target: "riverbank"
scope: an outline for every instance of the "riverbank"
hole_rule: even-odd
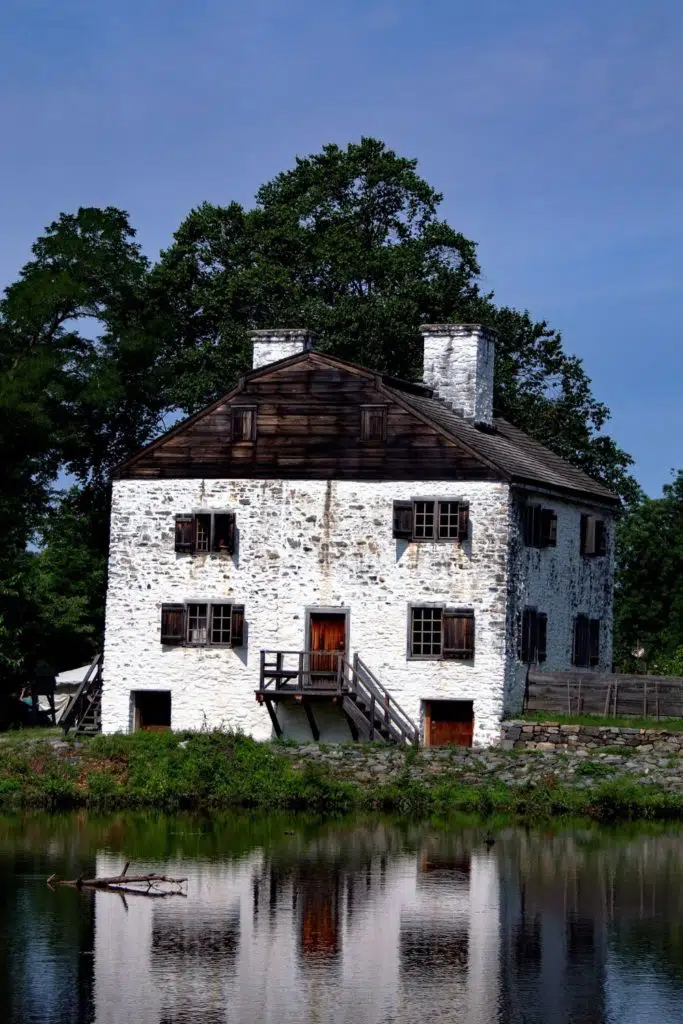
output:
[[[415,750],[373,745],[336,745],[258,743],[244,736],[221,733],[138,733],[128,736],[100,736],[84,741],[64,740],[54,735],[40,736],[30,731],[7,735],[0,740],[0,809],[27,807],[58,809],[83,806],[105,809],[132,808],[216,808],[305,809],[336,813],[358,810],[382,810],[418,816],[462,812],[485,814],[502,813],[527,819],[576,814],[599,820],[648,819],[683,819],[683,759],[680,754],[614,746],[590,750],[523,750],[443,748]]]

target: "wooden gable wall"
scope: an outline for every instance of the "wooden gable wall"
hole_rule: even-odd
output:
[[[369,376],[308,359],[246,380],[245,387],[218,406],[196,418],[121,467],[116,476],[127,478],[184,477],[225,477],[347,479],[435,479],[439,478],[490,479],[496,475],[478,460],[442,437],[439,432],[396,403],[388,401]],[[364,442],[360,440],[361,405],[383,404],[387,409],[387,432],[385,442]],[[231,408],[253,404],[257,410],[256,439],[250,442],[231,442]]]

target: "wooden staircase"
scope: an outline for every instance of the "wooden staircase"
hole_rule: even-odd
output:
[[[339,704],[346,718],[354,740],[375,741],[417,746],[419,742],[419,729],[357,653],[350,664],[340,652],[315,652],[261,651],[260,689],[256,691],[257,701],[265,703],[277,735],[282,736],[282,730],[272,705],[284,700],[302,701],[315,740],[320,737],[313,711],[315,701],[329,699]],[[315,670],[322,664],[328,670],[324,673]]]
[[[59,723],[66,735],[72,727],[75,735],[95,735],[101,731],[102,662],[102,654],[98,653],[95,657],[82,681],[74,694]]]

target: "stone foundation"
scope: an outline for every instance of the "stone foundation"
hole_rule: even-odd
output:
[[[659,751],[670,753],[683,752],[683,732],[660,729],[640,729],[620,727],[572,725],[549,722],[533,723],[522,721],[509,721],[501,724],[501,749],[506,750],[561,751],[574,750],[591,750],[608,747],[622,747],[625,753],[633,750],[642,752]]]

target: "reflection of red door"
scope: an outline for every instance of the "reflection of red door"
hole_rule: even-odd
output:
[[[452,745],[472,747],[473,734],[473,705],[471,701],[431,701],[426,704],[425,711],[425,730],[429,746]]]
[[[346,618],[344,614],[334,613],[310,613],[310,638],[309,647],[311,651],[338,652],[343,655],[346,649]],[[322,655],[311,655],[311,672],[335,674],[337,669],[337,658],[332,654]]]

